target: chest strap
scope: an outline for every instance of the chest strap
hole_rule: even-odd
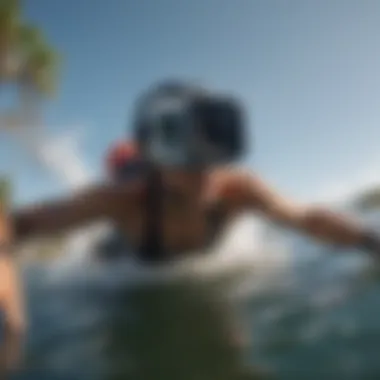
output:
[[[154,168],[149,168],[147,174],[147,186],[145,196],[145,212],[146,212],[144,229],[142,243],[139,250],[139,255],[142,260],[152,262],[159,262],[165,258],[165,255],[162,232],[163,208],[163,189],[162,178],[158,170]]]

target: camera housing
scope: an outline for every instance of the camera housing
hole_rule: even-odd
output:
[[[233,97],[215,95],[184,85],[177,84],[176,86],[160,86],[142,97],[138,105],[135,121],[134,136],[144,157],[150,161],[159,165],[175,167],[190,167],[207,166],[235,161],[243,155],[246,149],[246,140],[244,113],[239,103]]]

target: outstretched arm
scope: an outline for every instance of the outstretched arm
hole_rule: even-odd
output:
[[[112,207],[112,202],[110,190],[105,184],[100,186],[95,186],[72,196],[66,199],[41,203],[15,212],[13,213],[12,217],[15,239],[17,243],[21,240],[42,235],[47,235],[59,233],[105,217],[109,214]]]
[[[374,251],[380,252],[380,240],[373,234],[365,229],[361,224],[356,221],[325,208],[309,205],[303,205],[282,196],[258,177],[251,174],[243,173],[237,173],[234,177],[232,181],[228,181],[231,188],[229,194],[234,194],[235,199],[233,201],[239,203],[242,208],[252,208],[261,212],[270,219],[285,225],[299,230],[319,240],[338,245],[347,246],[356,246]]]

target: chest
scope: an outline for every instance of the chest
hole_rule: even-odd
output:
[[[193,239],[197,236],[201,237],[210,232],[210,228],[212,229],[227,217],[225,208],[212,202],[205,200],[203,192],[194,192],[189,189],[185,189],[178,187],[166,187],[157,192],[150,195],[155,199],[147,199],[146,193],[136,197],[129,211],[122,216],[124,227],[129,231],[139,236],[145,229],[150,220],[152,220],[160,225],[161,232],[166,236],[188,237]]]
[[[149,193],[145,192],[136,195],[128,212],[124,212],[118,219],[118,228],[124,231],[132,243],[138,246],[141,241],[153,239],[158,234],[166,249],[176,252],[206,244],[223,225],[228,217],[228,208],[223,206],[223,202],[215,202],[217,199],[210,199],[206,196],[209,189],[205,186],[200,186],[193,183],[187,184],[178,180],[164,183],[161,187],[149,189]]]
[[[136,226],[134,228],[145,226],[148,219],[154,219],[159,220],[163,228],[175,231],[203,230],[208,223],[210,211],[210,205],[203,201],[202,194],[193,194],[177,189],[167,188],[152,194],[148,197],[144,194],[137,196],[129,212],[124,215],[124,219],[128,224]]]

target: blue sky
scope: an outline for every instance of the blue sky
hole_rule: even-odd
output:
[[[57,100],[45,105],[45,118],[50,133],[56,135],[80,129],[82,136],[80,147],[85,163],[100,174],[103,154],[109,143],[127,133],[129,113],[136,95],[148,85],[158,80],[171,77],[193,79],[213,88],[230,91],[240,96],[249,111],[254,138],[254,152],[247,159],[249,165],[282,190],[295,196],[311,197],[326,188],[354,186],[364,174],[371,177],[380,161],[380,2],[375,0],[296,0],[292,1],[272,0],[147,0],[132,1],[112,0],[34,0],[26,2],[25,17],[41,26],[63,57]],[[11,170],[15,174],[18,201],[23,202],[64,190],[33,165],[27,157],[3,137],[1,170]]]

